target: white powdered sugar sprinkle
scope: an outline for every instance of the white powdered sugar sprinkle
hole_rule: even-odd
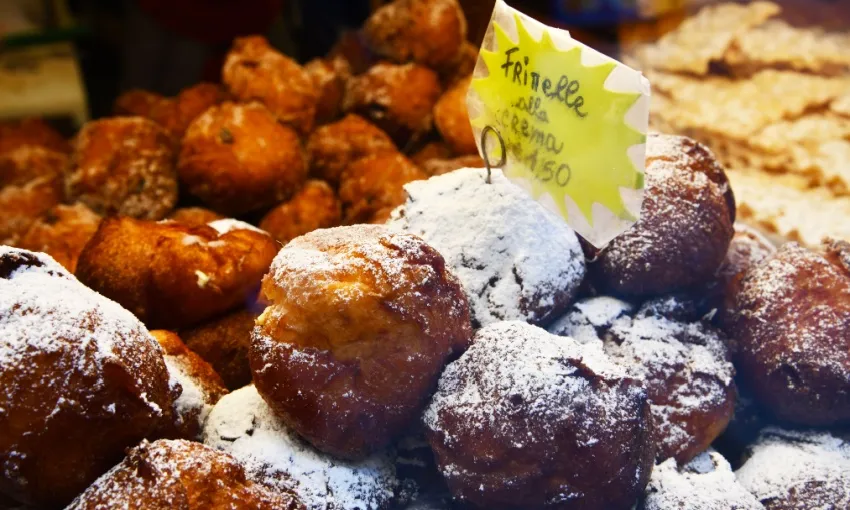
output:
[[[474,325],[485,325],[501,320],[519,320],[539,324],[563,310],[573,298],[585,274],[585,261],[578,239],[572,229],[505,177],[501,170],[493,169],[490,183],[486,182],[486,170],[466,168],[443,175],[405,185],[408,196],[407,202],[394,211],[389,226],[421,237],[440,252],[463,284],[469,300]]]
[[[202,428],[213,406],[212,397],[205,389],[203,382],[199,381],[191,375],[191,370],[186,361],[180,357],[166,354],[164,359],[170,378],[169,385],[173,388],[179,385],[182,390],[179,397],[175,400],[174,405],[178,420],[184,422],[189,419],[198,421],[200,429]]]
[[[268,233],[248,223],[230,218],[224,218],[226,219],[221,219],[210,222],[207,225],[213,228],[221,235],[237,230],[248,230],[268,235]]]
[[[261,483],[291,490],[301,499],[309,510],[377,510],[386,508],[392,500],[398,483],[394,464],[388,455],[377,454],[357,463],[338,460],[314,449],[278,420],[252,384],[223,397],[210,413],[203,435],[204,443],[227,453],[246,464],[248,473]]]
[[[814,510],[834,510],[850,508],[850,443],[826,432],[783,430],[771,427],[763,430],[758,440],[750,448],[750,457],[736,473],[737,479],[742,485],[764,503],[780,504],[779,508]]]
[[[720,454],[714,451],[708,451],[697,456],[689,463],[679,470],[674,459],[670,459],[654,467],[647,489],[643,510],[764,510],[762,504],[737,482],[729,464]]]

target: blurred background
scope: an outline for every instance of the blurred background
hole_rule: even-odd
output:
[[[234,36],[265,33],[276,48],[302,62],[325,54],[341,37],[359,27],[371,12],[383,5],[386,0],[0,0],[0,118],[44,116],[71,129],[88,119],[109,115],[113,101],[122,92],[136,87],[170,96],[198,81],[218,82],[222,60]],[[575,37],[616,58],[622,45],[655,39],[678,24],[685,15],[707,2],[703,0],[515,0],[508,3],[548,23],[570,29]],[[784,0],[785,17],[803,24],[818,24],[830,29],[850,26],[850,2],[843,0]],[[493,6],[494,0],[460,0],[469,21],[469,39],[476,44],[481,40]]]

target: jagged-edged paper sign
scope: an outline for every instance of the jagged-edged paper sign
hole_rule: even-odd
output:
[[[489,132],[484,155],[481,145],[481,132],[487,126],[494,128],[504,143],[506,150],[505,174],[551,211],[562,217],[577,232],[596,247],[602,248],[638,220],[643,197],[646,135],[648,124],[650,84],[642,74],[572,39],[568,32],[547,26],[515,10],[498,0],[481,50],[467,98],[471,123],[483,157],[494,163],[501,159],[500,145]]]

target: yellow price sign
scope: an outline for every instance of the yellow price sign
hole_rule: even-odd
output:
[[[649,84],[639,73],[571,39],[567,33],[539,24],[498,1],[490,29],[481,50],[468,98],[472,126],[479,138],[486,127],[494,128],[503,142],[505,153],[494,157],[506,157],[504,173],[524,188],[549,209],[561,216],[580,234],[599,248],[637,222],[642,198],[645,143],[648,115]],[[494,155],[481,154],[492,161]]]

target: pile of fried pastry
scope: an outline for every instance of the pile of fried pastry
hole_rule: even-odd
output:
[[[827,32],[820,28],[796,26],[783,19],[780,7],[772,2],[758,1],[746,3],[723,3],[707,6],[658,41],[627,49],[626,62],[645,73],[653,85],[651,126],[659,131],[690,136],[708,145],[726,166],[739,196],[741,219],[777,235],[815,247],[824,236],[850,241],[850,226],[834,218],[850,214],[850,32]]]
[[[39,122],[28,121],[0,128],[0,206],[4,238],[0,261],[0,508],[140,509],[447,510],[451,508],[704,510],[848,508],[850,501],[850,245],[834,239],[812,248],[790,243],[778,248],[737,220],[736,199],[726,173],[709,148],[687,137],[653,134],[647,138],[646,193],[639,222],[602,250],[593,248],[500,172],[476,168],[474,153],[460,85],[430,96],[420,91],[426,81],[441,91],[465,55],[464,20],[454,0],[400,0],[376,12],[358,39],[345,40],[333,58],[301,68],[256,37],[236,41],[224,71],[225,88],[200,84],[171,99],[135,92],[118,101],[122,115],[89,123],[70,144]],[[303,78],[310,68],[325,68],[337,88]],[[445,100],[454,121],[441,120]],[[375,53],[388,62],[369,64]]]

